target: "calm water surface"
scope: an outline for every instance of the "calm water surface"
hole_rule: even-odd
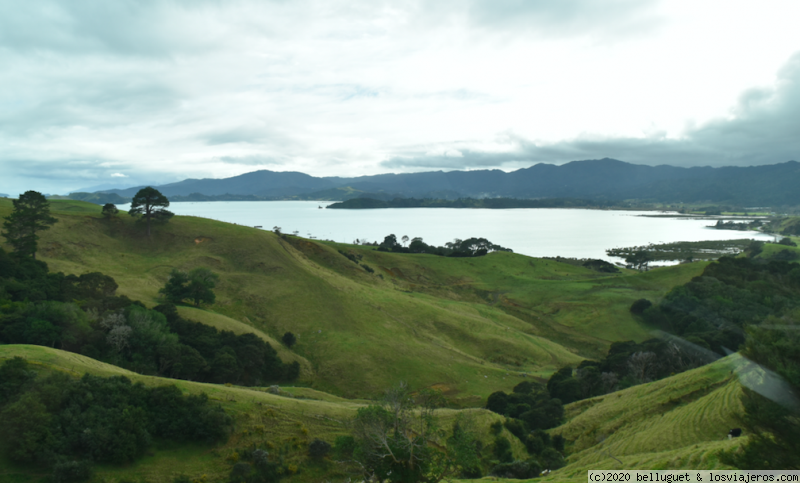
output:
[[[766,234],[705,228],[716,222],[708,220],[642,217],[653,212],[611,211],[579,209],[473,209],[417,208],[359,210],[322,210],[328,203],[301,201],[243,202],[177,202],[168,208],[176,214],[203,217],[242,225],[261,226],[268,231],[277,225],[286,233],[297,231],[299,236],[352,243],[355,239],[381,242],[386,235],[421,237],[426,243],[439,246],[456,238],[482,237],[522,254],[538,257],[554,257],[599,258],[614,261],[620,260],[606,256],[605,249],[682,241],[721,240],[745,238],[772,239]],[[120,205],[119,209],[127,211],[129,205]]]

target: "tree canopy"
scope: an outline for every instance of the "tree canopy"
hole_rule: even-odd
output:
[[[195,306],[199,306],[202,302],[213,304],[215,300],[215,295],[213,291],[219,278],[217,274],[206,268],[195,268],[188,273],[173,269],[167,282],[164,287],[158,292],[164,295],[167,300],[172,303],[180,303],[185,299],[192,300]]]
[[[29,256],[35,259],[38,237],[37,232],[48,229],[53,224],[57,222],[56,218],[50,216],[48,200],[40,193],[35,191],[27,191],[17,199],[12,201],[14,206],[13,212],[4,220],[2,234],[14,248],[15,252],[22,256]]]
[[[138,191],[132,200],[129,212],[130,216],[141,216],[146,220],[147,226],[147,236],[151,236],[151,220],[166,222],[175,214],[165,209],[169,206],[169,199],[153,187],[147,187]]]
[[[110,219],[114,217],[118,214],[119,211],[115,204],[109,203],[108,203],[103,206],[102,211],[103,216],[107,219]]]

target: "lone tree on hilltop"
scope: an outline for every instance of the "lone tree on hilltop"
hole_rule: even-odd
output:
[[[117,215],[119,212],[118,208],[113,203],[108,203],[103,206],[102,210],[102,214],[105,218],[109,220]]]
[[[34,191],[27,191],[16,200],[12,200],[14,208],[13,212],[4,220],[2,234],[14,248],[15,252],[21,256],[30,256],[35,259],[38,237],[37,232],[48,229],[59,220],[50,216],[49,203],[41,193]]]
[[[165,209],[170,204],[168,199],[161,193],[157,190],[151,187],[147,187],[138,191],[133,198],[129,212],[130,216],[142,216],[146,219],[147,225],[147,236],[150,237],[151,233],[151,219],[165,222],[171,218],[175,214]]]

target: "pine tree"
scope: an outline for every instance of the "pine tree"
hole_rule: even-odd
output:
[[[37,232],[48,229],[59,220],[50,216],[49,203],[41,193],[34,191],[27,191],[16,200],[13,200],[14,210],[5,220],[2,234],[14,248],[15,252],[22,256],[29,256],[35,259],[38,237]]]
[[[147,187],[138,191],[132,200],[129,212],[130,216],[142,216],[146,219],[147,227],[147,236],[150,237],[151,231],[151,220],[162,221],[166,221],[175,214],[165,209],[169,204],[167,197],[157,190],[151,187]]]

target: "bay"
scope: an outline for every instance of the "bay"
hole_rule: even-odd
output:
[[[222,201],[218,202],[171,202],[169,209],[178,215],[195,216],[271,230],[277,226],[285,233],[297,232],[297,236],[347,243],[358,241],[380,242],[388,235],[420,237],[428,244],[440,246],[457,238],[482,237],[522,254],[537,257],[555,257],[594,258],[615,261],[620,261],[604,253],[609,248],[640,246],[656,243],[751,238],[767,241],[773,237],[760,233],[708,228],[715,220],[672,217],[650,217],[654,212],[577,209],[481,209],[413,208],[359,210],[337,210],[319,209],[329,204],[312,201]],[[126,211],[130,205],[119,205],[119,209]]]

